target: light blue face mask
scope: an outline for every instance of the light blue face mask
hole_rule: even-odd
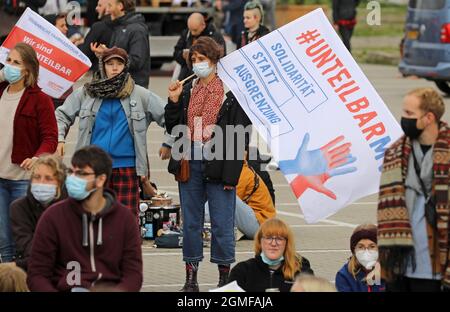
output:
[[[7,64],[6,64],[4,68],[4,75],[6,80],[11,84],[18,82],[22,77],[22,73],[20,68],[18,67]]]
[[[89,181],[83,179],[75,176],[71,175],[66,178],[66,180],[65,184],[67,189],[68,195],[76,200],[81,201],[85,199],[92,193],[97,189],[95,188],[89,191],[86,190],[87,184]]]
[[[34,198],[43,205],[47,205],[48,204],[53,200],[55,199],[57,191],[57,186],[52,184],[48,184],[32,183],[31,186],[31,192]]]
[[[265,263],[270,266],[275,266],[281,264],[281,263],[284,259],[284,256],[281,256],[280,258],[273,260],[269,259],[264,253],[265,252],[261,252],[261,254],[260,254],[263,261]]]
[[[200,78],[205,78],[209,76],[213,70],[213,67],[210,67],[208,62],[206,60],[205,62],[195,63],[193,65],[193,72]]]

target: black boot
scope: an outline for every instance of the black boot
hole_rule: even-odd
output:
[[[185,284],[181,290],[179,291],[184,292],[199,292],[199,286],[197,280],[198,263],[196,264],[186,264],[186,280]]]
[[[227,284],[228,282],[229,274],[230,270],[230,266],[228,265],[219,265],[219,281],[217,287],[219,288]]]

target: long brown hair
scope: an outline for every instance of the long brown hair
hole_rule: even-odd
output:
[[[285,279],[289,280],[293,280],[295,276],[301,269],[301,255],[296,254],[294,236],[292,231],[285,222],[277,218],[272,218],[265,221],[260,227],[258,231],[255,235],[254,246],[255,255],[260,255],[262,251],[261,241],[263,237],[277,236],[286,238],[286,243],[284,253],[284,263],[282,269],[283,275]]]
[[[24,43],[19,43],[11,50],[15,50],[19,54],[22,59],[26,73],[26,78],[25,76],[24,83],[25,87],[33,87],[37,84],[38,80],[39,72],[39,62],[37,58],[37,55],[33,48],[29,45]]]

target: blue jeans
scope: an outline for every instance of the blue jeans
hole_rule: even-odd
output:
[[[198,262],[203,260],[203,242],[202,233],[204,222],[205,202],[209,201],[211,221],[211,262],[219,264],[230,264],[235,262],[235,248],[234,225],[236,198],[236,190],[224,190],[224,185],[220,183],[210,183],[206,182],[203,175],[202,160],[190,160],[190,177],[188,181],[184,183],[179,183],[180,200],[183,218],[183,261],[188,262]]]
[[[252,208],[249,206],[238,197],[236,197],[236,225],[239,230],[249,239],[253,239],[260,226],[260,225]]]
[[[236,197],[235,226],[244,234],[246,238],[250,239],[254,239],[254,237],[259,228],[260,225],[252,208],[244,202],[237,196]],[[210,204],[206,203],[205,208],[205,218],[206,222],[210,222],[209,211],[209,205]]]
[[[14,241],[12,237],[10,225],[10,204],[15,200],[26,195],[29,183],[29,180],[17,180],[19,181],[3,179],[0,178],[0,253],[1,261],[5,262],[9,262],[13,261],[15,254],[15,250]]]

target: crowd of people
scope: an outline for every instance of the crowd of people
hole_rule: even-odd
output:
[[[210,159],[211,145],[218,131],[227,135],[226,126],[250,126],[251,122],[237,100],[217,74],[217,62],[227,53],[223,34],[210,19],[199,13],[192,14],[174,49],[174,59],[182,68],[177,81],[168,86],[168,99],[162,99],[148,89],[150,74],[150,58],[148,29],[133,0],[99,0],[96,8],[99,18],[86,38],[73,42],[94,61],[92,81],[53,100],[38,87],[39,65],[36,53],[31,46],[21,42],[10,50],[0,76],[0,143],[0,291],[140,291],[143,280],[143,265],[138,216],[141,188],[151,182],[147,143],[147,128],[155,121],[166,136],[159,150],[160,159],[169,159],[168,170],[177,179],[183,219],[183,258],[186,274],[183,292],[199,292],[198,271],[204,257],[202,234],[205,218],[212,224],[211,262],[218,265],[218,288],[234,281],[243,289],[250,292],[279,291],[373,292],[394,291],[433,291],[450,290],[449,227],[449,157],[450,130],[442,118],[445,109],[442,97],[432,88],[413,89],[404,99],[401,125],[405,134],[386,151],[380,187],[377,224],[363,224],[355,228],[349,240],[349,258],[337,273],[334,283],[314,275],[314,265],[298,251],[293,232],[287,223],[277,217],[275,196],[270,174],[261,170],[259,159],[253,159],[248,133],[233,133],[238,139],[223,139],[220,146],[213,146],[222,154]],[[271,32],[264,24],[264,8],[260,1],[216,1],[224,11],[238,10],[239,15],[231,14],[230,31],[242,28],[233,39],[239,48]],[[245,238],[254,240],[254,256],[235,265],[235,226]],[[78,117],[76,148],[68,167],[63,164],[66,136]],[[59,12],[45,18],[67,36],[66,14]]]

